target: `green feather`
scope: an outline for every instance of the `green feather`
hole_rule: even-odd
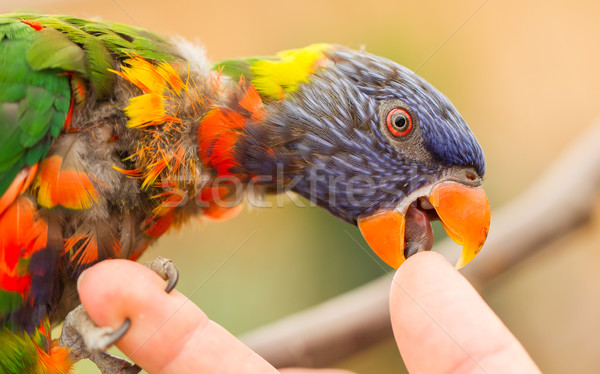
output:
[[[88,71],[86,65],[86,59],[85,52],[77,45],[57,30],[50,28],[44,28],[38,32],[33,43],[27,52],[27,60],[32,68],[39,71],[44,69],[55,68],[67,71],[73,71],[86,75]]]
[[[112,51],[120,57],[127,57],[122,51],[125,49],[133,49],[133,45],[128,41],[117,35],[113,33],[106,33],[108,34],[99,35],[98,38],[106,45],[108,49]]]
[[[0,347],[3,347],[0,351],[0,372],[4,374],[37,373],[37,357],[36,344],[32,339],[25,335],[14,333],[4,327],[0,332]]]
[[[239,59],[227,59],[216,62],[213,66],[211,70],[220,71],[225,75],[230,77],[235,80],[239,80],[241,76],[248,80],[252,79],[251,78],[250,67],[254,62],[264,60],[278,60],[274,57],[271,56],[267,57],[255,57]]]
[[[4,88],[4,90],[0,91],[0,102],[15,102],[20,100],[25,97],[26,89],[26,85],[23,83],[18,83],[16,82]]]
[[[116,75],[109,70],[114,69],[113,60],[108,50],[101,40],[94,37],[88,37],[83,43],[86,54],[88,58],[89,78],[92,84],[97,91],[100,97],[106,97],[112,90]]]
[[[32,165],[36,163],[40,160],[44,158],[50,147],[52,143],[51,140],[46,138],[45,142],[44,139],[32,148],[28,149],[25,155],[24,160],[26,165]]]
[[[225,75],[237,80],[241,77],[245,77],[248,75],[250,68],[250,63],[245,60],[230,59],[224,60],[218,62],[213,65],[213,70],[220,71]]]
[[[108,70],[114,69],[117,63],[116,59],[121,59],[131,55],[139,55],[147,59],[163,61],[172,61],[175,57],[172,53],[172,46],[165,39],[146,31],[129,26],[116,23],[91,21],[73,17],[63,16],[44,16],[32,14],[13,14],[14,17],[36,20],[46,27],[43,31],[45,35],[38,36],[40,46],[34,44],[28,52],[28,59],[36,71],[47,68],[58,68],[62,70],[79,72],[89,81],[98,94],[99,98],[104,98],[112,92],[116,76]],[[56,34],[61,34],[63,38],[58,38]]]
[[[42,87],[29,86],[27,90],[26,99],[25,103],[29,109],[35,111],[44,112],[50,109],[53,104],[54,98],[54,93],[49,91]]]
[[[50,127],[50,134],[52,138],[54,138],[58,136],[64,125],[65,119],[62,115],[63,111],[55,111],[53,115],[52,116]]]
[[[19,126],[22,130],[20,140],[21,145],[28,148],[36,144],[47,133],[52,116],[52,110],[49,109],[42,112],[38,111],[28,110],[21,119],[20,117]]]
[[[52,28],[59,31],[72,41],[81,45],[87,37],[91,36],[74,25],[68,22],[64,21],[61,17],[51,16],[42,16],[35,19],[39,22],[46,27]]]
[[[60,94],[55,94],[53,104],[57,111],[60,112],[67,112],[70,107],[70,98],[62,95]]]
[[[114,68],[112,56],[102,41],[60,18],[56,17],[42,17],[37,20],[47,27],[53,28],[59,31],[68,40],[81,45],[84,49],[78,48],[86,58],[86,67],[81,72],[85,78],[89,79],[92,85],[97,91],[100,98],[106,97],[112,89],[114,81],[114,74],[108,70]]]
[[[29,30],[22,32],[4,32],[4,37],[0,42],[0,134],[0,196],[4,193],[21,168],[38,162],[44,157],[52,143],[52,139],[57,136],[63,126],[69,108],[70,98],[69,77],[63,74],[64,70],[49,67],[59,66],[63,69],[72,68],[67,61],[60,62],[60,53],[67,53],[73,47],[71,42],[55,31],[38,31],[14,18],[9,24],[4,17],[0,26],[3,30]],[[47,51],[46,56],[47,67],[35,66],[41,70],[34,70],[28,60],[28,53],[40,35],[49,47],[41,51],[42,55]],[[53,48],[58,48],[54,52],[59,54],[52,55]],[[39,49],[44,45],[38,44]]]
[[[22,305],[22,297],[19,293],[15,292],[4,291],[0,289],[0,316],[3,316],[15,309],[15,306],[19,306]]]
[[[35,34],[35,30],[29,26],[21,22],[17,22],[8,18],[0,18],[0,41],[5,38],[10,39],[25,39],[31,37]]]
[[[0,172],[8,169],[13,167],[19,160],[25,152],[25,148],[20,142],[20,132],[13,132],[10,136],[6,138],[5,145],[0,154]]]

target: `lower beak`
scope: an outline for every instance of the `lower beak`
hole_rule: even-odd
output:
[[[490,222],[490,209],[487,197],[481,187],[471,187],[455,182],[442,182],[434,187],[428,199],[436,211],[446,232],[454,241],[463,246],[462,254],[455,267],[461,268],[471,261],[478,254],[486,239]],[[396,210],[385,210],[366,217],[358,218],[358,224],[359,228],[365,239],[373,251],[390,266],[396,269],[406,260],[405,251],[405,239],[406,215]],[[410,222],[411,227],[416,226]]]

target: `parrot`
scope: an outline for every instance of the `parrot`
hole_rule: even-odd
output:
[[[270,56],[227,59],[212,63],[206,57],[203,48],[183,39],[163,37],[146,30],[117,23],[59,15],[17,13],[0,15],[0,258],[0,373],[69,373],[82,350],[51,337],[51,328],[75,312],[78,302],[76,279],[85,269],[103,260],[118,258],[135,260],[165,232],[198,216],[223,222],[242,211],[244,194],[266,195],[290,191],[305,197],[347,223],[357,226],[370,248],[392,268],[397,268],[410,256],[433,247],[432,221],[439,220],[448,235],[463,248],[456,267],[463,267],[479,253],[488,235],[491,209],[482,184],[485,171],[484,152],[466,122],[446,96],[408,68],[365,51],[324,43],[286,50]],[[171,289],[178,276],[166,260],[155,268],[162,269]],[[108,346],[128,331],[126,325],[109,336]],[[76,317],[70,327],[79,328]]]

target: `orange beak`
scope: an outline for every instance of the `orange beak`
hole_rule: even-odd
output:
[[[463,246],[462,254],[456,265],[458,269],[466,265],[478,254],[486,239],[489,230],[490,220],[490,209],[488,199],[481,187],[471,187],[455,182],[443,182],[434,186],[428,199],[436,211],[447,234],[457,243]],[[404,252],[405,244],[405,232],[406,222],[405,215],[396,210],[386,210],[358,219],[358,226],[365,239],[373,251],[390,266],[396,269],[406,260]]]

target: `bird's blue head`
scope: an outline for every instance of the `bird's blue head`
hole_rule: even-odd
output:
[[[280,54],[277,58],[237,60],[237,65],[229,63],[228,70],[238,72],[256,88],[263,98],[265,114],[258,125],[245,127],[246,136],[236,146],[239,163],[247,174],[266,177],[271,188],[282,187],[291,189],[322,206],[341,219],[358,225],[374,251],[392,266],[397,267],[408,256],[418,251],[431,248],[433,238],[430,223],[431,219],[440,219],[452,238],[464,245],[461,267],[476,255],[485,240],[489,223],[489,205],[481,187],[481,179],[486,171],[482,149],[462,117],[446,97],[415,73],[387,59],[337,46],[317,45]]]
[[[435,161],[445,166],[459,166],[473,168],[479,177],[483,177],[485,170],[485,162],[482,149],[462,117],[448,99],[430,84],[415,73],[404,67],[388,60],[368,54],[351,51],[340,51],[334,54],[338,62],[336,66],[355,86],[358,91],[378,103],[380,107],[392,110],[396,107],[405,109],[414,126],[418,126],[420,133],[420,143]],[[389,129],[388,133],[383,129],[375,129],[381,139],[382,133],[394,140],[403,138]],[[383,109],[373,121],[382,123],[382,118],[388,111]],[[408,115],[404,114],[398,118],[402,123]]]

